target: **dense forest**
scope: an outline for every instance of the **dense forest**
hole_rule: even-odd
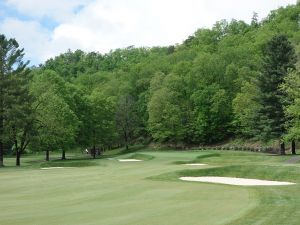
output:
[[[139,48],[132,46],[122,49],[117,49],[105,54],[94,52],[87,53],[80,50],[66,52],[36,67],[28,67],[28,63],[23,60],[25,52],[15,40],[0,36],[0,166],[3,166],[3,155],[15,151],[18,166],[22,155],[28,148],[32,151],[45,151],[49,161],[49,151],[60,150],[64,160],[66,151],[75,147],[92,149],[92,156],[96,158],[96,149],[106,149],[138,143],[169,143],[187,146],[196,146],[216,143],[233,138],[266,142],[276,139],[281,147],[281,154],[285,154],[285,143],[295,145],[295,141],[300,140],[300,69],[299,65],[300,43],[300,3],[296,4],[274,10],[262,21],[255,12],[250,24],[237,20],[217,22],[211,29],[199,29],[182,43],[165,47]]]

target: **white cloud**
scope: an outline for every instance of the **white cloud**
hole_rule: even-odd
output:
[[[42,57],[45,51],[47,51],[47,47],[49,43],[49,37],[51,33],[42,27],[40,25],[38,22],[30,21],[21,21],[17,19],[11,18],[6,18],[0,25],[0,33],[4,33],[7,37],[16,39],[21,47],[25,48],[26,58],[31,60],[36,63],[41,61],[41,57]]]
[[[277,0],[268,1],[254,0],[250,1],[228,0],[224,1],[210,0],[102,0],[46,0],[42,1],[38,0],[7,0],[7,4],[18,9],[22,13],[36,19],[36,22],[20,21],[16,19],[7,19],[0,24],[0,32],[14,36],[26,48],[26,52],[32,57],[43,61],[48,58],[56,55],[69,49],[82,49],[88,51],[94,51],[107,52],[111,49],[132,45],[141,46],[169,45],[181,42],[200,27],[210,27],[217,21],[221,19],[229,19],[233,18],[245,20],[249,22],[254,11],[258,13],[260,17],[265,17],[271,9],[275,9],[280,6],[295,3],[295,0]],[[38,24],[39,18],[50,18],[59,22],[58,26],[50,31]],[[75,12],[78,7],[81,7],[79,11]]]
[[[11,7],[15,8],[20,12],[27,15],[27,16],[39,18],[46,17],[51,18],[59,22],[67,21],[74,13],[78,7],[83,7],[93,0],[6,0],[6,4]]]

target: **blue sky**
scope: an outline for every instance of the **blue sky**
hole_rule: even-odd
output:
[[[5,2],[7,1],[2,1],[4,2],[0,2],[0,21],[2,21],[6,19],[7,18],[16,18],[23,21],[27,21],[36,20],[36,18],[35,17],[31,17],[28,13],[17,10],[17,8],[16,7],[12,7]],[[50,30],[52,30],[60,24],[50,17],[44,16],[46,17],[40,18],[38,19],[39,23],[44,27]]]
[[[268,0],[264,1],[258,0],[246,1],[232,0],[125,0],[12,0],[0,0],[0,33],[4,33],[6,36],[16,38],[20,45],[25,48],[26,58],[31,60],[31,65],[38,64],[69,49],[73,50],[80,49],[87,51],[97,51],[104,53],[112,49],[125,47],[133,45],[138,46],[159,46],[180,43],[199,28],[204,27],[211,27],[217,21],[223,19],[240,19],[249,22],[254,11],[258,13],[260,18],[266,17],[270,10],[283,6],[296,3],[296,0]]]

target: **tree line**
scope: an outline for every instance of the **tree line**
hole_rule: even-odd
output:
[[[27,148],[36,151],[45,151],[47,161],[51,150],[60,150],[64,160],[68,149],[78,147],[91,149],[92,156],[96,158],[96,149],[107,149],[118,146],[127,146],[134,142],[148,143],[152,142],[181,144],[188,145],[209,144],[223,141],[230,137],[236,137],[263,141],[278,140],[281,147],[281,154],[285,154],[285,143],[291,142],[295,154],[295,143],[300,137],[300,73],[298,56],[300,51],[300,3],[270,12],[266,18],[260,20],[255,12],[251,24],[236,20],[229,21],[223,20],[218,22],[210,29],[199,29],[181,44],[164,47],[138,48],[132,46],[122,49],[117,49],[106,54],[94,52],[87,53],[80,50],[66,52],[35,67],[28,67],[28,62],[24,62],[24,50],[20,48],[16,40],[0,34],[0,166],[3,166],[3,155],[12,149],[16,155],[16,164],[20,166],[20,158]]]

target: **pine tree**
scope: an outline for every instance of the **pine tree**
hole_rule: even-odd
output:
[[[19,76],[21,76],[27,71],[26,67],[28,62],[24,63],[22,59],[24,55],[24,49],[20,49],[19,45],[15,39],[7,39],[4,35],[0,35],[0,168],[4,165],[3,163],[4,147],[5,142],[9,139],[9,135],[4,128],[7,124],[11,124],[12,121],[10,120],[12,115],[11,112],[17,113],[21,111],[17,110],[13,110],[18,103],[18,101],[22,98],[20,93],[24,91],[18,87],[20,84]]]
[[[285,131],[285,119],[283,107],[284,94],[280,87],[287,75],[289,69],[295,68],[296,58],[295,51],[291,43],[285,35],[276,35],[265,46],[263,53],[263,69],[262,73],[259,77],[258,85],[261,93],[260,100],[262,107],[259,113],[260,131],[260,138],[265,140],[281,138]],[[281,144],[281,154],[285,154],[283,141]]]

